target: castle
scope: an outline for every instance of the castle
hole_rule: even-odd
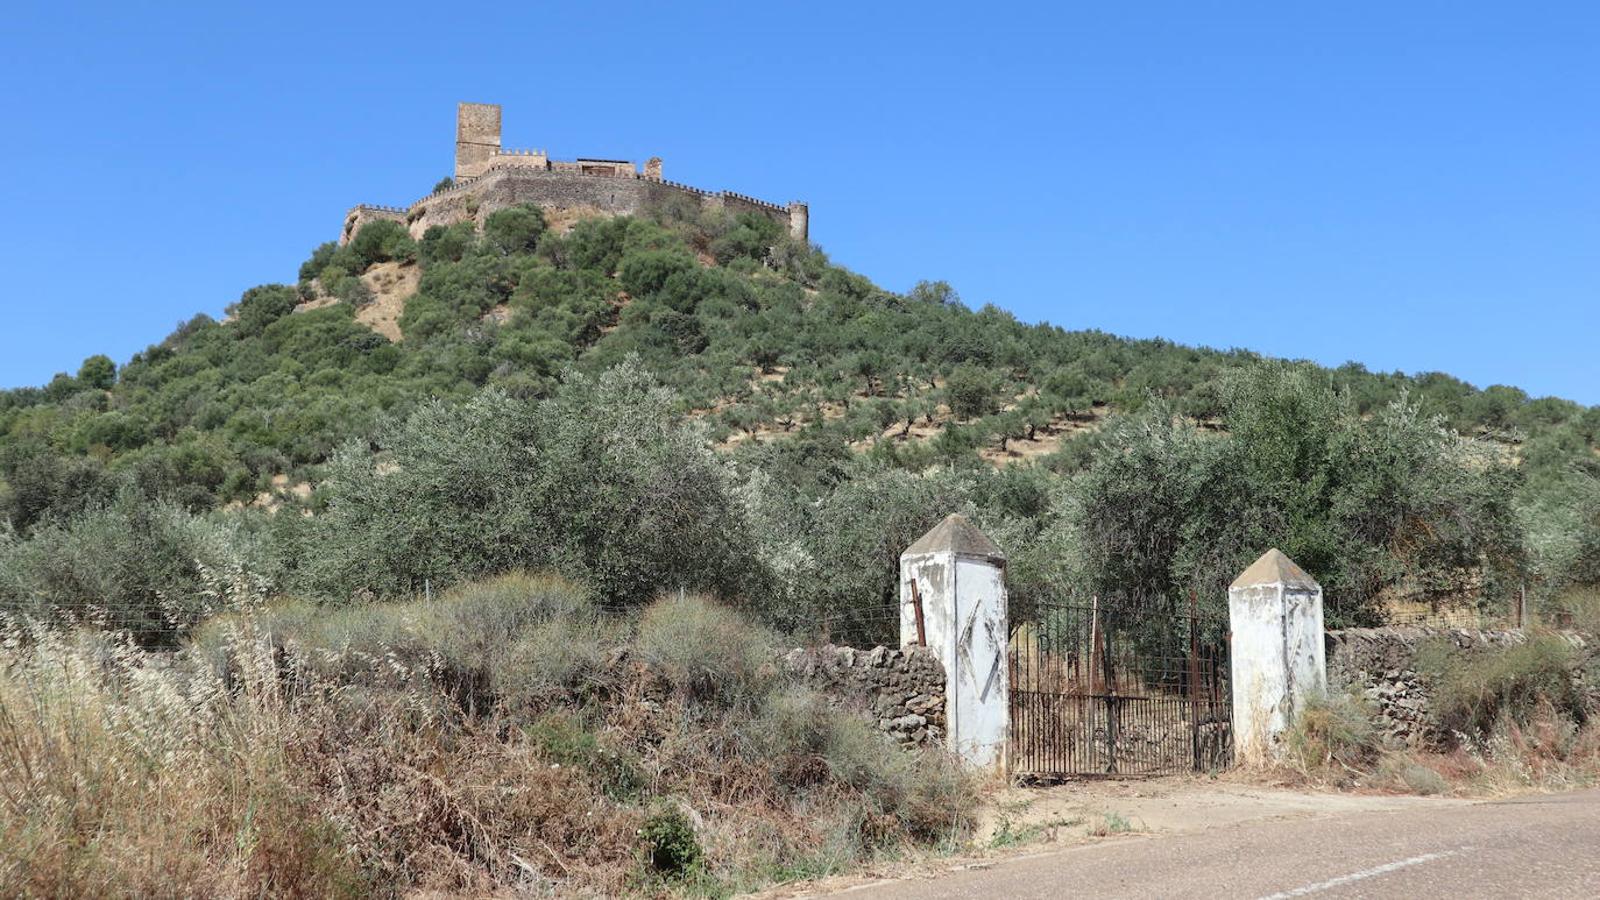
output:
[[[570,161],[552,160],[545,150],[508,150],[501,147],[501,107],[495,104],[459,103],[457,117],[454,179],[406,208],[360,204],[346,214],[339,240],[343,245],[367,222],[384,219],[402,222],[417,239],[432,226],[471,220],[480,226],[486,216],[498,209],[531,203],[551,211],[565,211],[578,214],[632,214],[686,201],[704,208],[761,214],[783,225],[794,239],[808,241],[808,207],[799,201],[782,206],[735,193],[707,191],[663,179],[661,158],[655,156],[639,166],[633,161],[583,158]]]

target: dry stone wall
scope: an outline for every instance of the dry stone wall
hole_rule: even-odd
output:
[[[1406,626],[1389,627],[1328,631],[1326,637],[1326,660],[1330,693],[1353,692],[1362,696],[1372,705],[1379,728],[1392,744],[1414,747],[1440,747],[1451,741],[1430,715],[1431,689],[1417,667],[1417,653],[1424,644],[1438,640],[1448,641],[1463,654],[1516,645],[1527,639],[1521,630],[1486,630]],[[1568,636],[1581,647],[1582,639]]]
[[[868,717],[882,731],[907,748],[942,742],[945,735],[945,672],[936,657],[926,650],[914,649],[907,651],[880,646],[867,650],[829,645],[818,648],[793,650],[783,657],[785,667],[807,684]]]

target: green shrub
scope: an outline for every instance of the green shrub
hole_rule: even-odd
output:
[[[315,548],[294,575],[303,593],[319,597],[347,597],[364,589],[382,596],[400,596],[518,567],[550,569],[591,586],[605,603],[641,603],[663,588],[684,587],[734,595],[760,575],[725,469],[692,425],[672,417],[674,398],[631,362],[593,379],[571,373],[554,398],[539,402],[515,400],[497,391],[486,391],[464,404],[428,404],[381,433],[382,456],[362,442],[338,454],[323,486],[329,509],[308,521],[306,546]]]
[[[357,263],[352,274],[359,274],[379,262],[402,260],[415,260],[418,247],[402,223],[387,219],[376,219],[365,224],[349,242],[347,249]]]
[[[535,712],[587,689],[603,687],[597,682],[608,656],[627,642],[622,627],[603,620],[584,589],[554,576],[519,571],[459,586],[436,598],[397,602],[360,602],[321,606],[302,602],[278,603],[251,617],[276,645],[294,645],[314,668],[347,682],[375,687],[402,687],[418,679],[433,679],[469,708],[480,709],[497,703],[514,713]],[[215,664],[228,665],[211,649],[226,644],[237,624],[226,617],[206,623],[190,641]]]
[[[427,229],[419,245],[419,259],[424,268],[444,263],[458,262],[474,248],[477,239],[475,230],[471,222],[462,222],[448,226],[434,225]]]
[[[126,488],[110,501],[90,508],[62,522],[38,526],[26,541],[0,541],[0,612],[37,620],[56,621],[67,619],[128,632],[142,644],[170,646],[180,632],[202,618],[210,605],[205,572],[263,569],[258,544],[234,520],[193,516],[170,502],[150,501]]]
[[[978,799],[975,782],[950,755],[938,749],[905,750],[855,712],[839,708],[837,701],[801,686],[776,689],[765,697],[761,710],[744,725],[744,742],[750,754],[773,768],[779,787],[798,796],[823,783],[834,783],[859,792],[866,817],[892,817],[915,841],[951,843],[970,829]]]
[[[987,415],[997,409],[999,398],[998,380],[994,373],[976,366],[964,364],[953,369],[947,380],[946,388],[951,412],[960,419],[966,420]]]
[[[575,768],[587,774],[606,795],[619,802],[629,802],[637,799],[648,785],[631,750],[607,741],[585,728],[577,716],[565,711],[545,715],[524,728],[526,736],[539,746],[542,754],[556,764]]]
[[[1309,697],[1286,735],[1286,745],[1292,759],[1304,770],[1314,770],[1336,765],[1350,769],[1357,769],[1370,764],[1381,750],[1380,737],[1374,726],[1371,709],[1359,696],[1352,693]]]
[[[291,313],[300,301],[298,293],[294,288],[279,284],[258,286],[245,291],[238,302],[230,306],[227,311],[233,318],[241,333],[248,336],[258,334],[269,325]]]
[[[701,595],[691,594],[680,596],[664,596],[643,609],[635,644],[641,656],[659,668],[683,695],[693,700],[725,704],[758,696],[773,677],[776,641],[773,635],[730,608]]]
[[[634,297],[645,297],[662,290],[670,278],[676,274],[696,271],[698,266],[694,259],[685,253],[678,251],[647,251],[627,256],[622,260],[619,275],[619,280],[624,290]]]
[[[486,246],[503,255],[533,254],[541,237],[547,227],[543,211],[537,206],[525,205],[497,210],[486,217],[483,228],[483,241]]]
[[[662,808],[651,815],[645,821],[640,831],[641,841],[649,864],[654,871],[669,878],[682,878],[692,873],[702,862],[703,852],[690,821],[681,811],[675,808]]]
[[[114,386],[116,374],[116,367],[114,362],[107,356],[103,354],[96,354],[85,359],[80,368],[77,377],[78,381],[86,387],[101,390],[109,390]]]
[[[1465,651],[1443,637],[1419,648],[1417,663],[1434,691],[1432,713],[1440,726],[1451,732],[1474,736],[1487,736],[1502,717],[1519,726],[1527,723],[1544,708],[1581,725],[1587,718],[1589,709],[1575,677],[1578,658],[1573,646],[1559,634],[1537,633],[1514,645]]]

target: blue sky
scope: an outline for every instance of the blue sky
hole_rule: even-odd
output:
[[[548,148],[555,156],[664,157],[669,179],[811,205],[812,236],[836,260],[897,291],[925,278],[951,281],[970,305],[992,302],[1028,320],[1387,370],[1444,370],[1482,386],[1498,382],[1600,404],[1600,7],[1580,3],[1100,4],[409,4],[56,4],[13,7],[0,34],[0,165],[7,173],[0,237],[0,387],[42,382],[98,351],[122,361],[198,311],[217,314],[249,285],[293,279],[297,266],[357,202],[408,204],[450,171],[456,101],[503,103],[506,146]]]

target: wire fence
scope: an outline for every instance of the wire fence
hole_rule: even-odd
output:
[[[81,599],[67,601],[51,598],[0,598],[0,634],[22,621],[85,626],[128,633],[145,646],[174,646],[203,619],[229,610],[230,604],[216,597],[187,596],[140,602]],[[902,608],[893,601],[869,601],[857,607],[816,612],[735,603],[751,620],[771,628],[783,642],[796,646],[842,645],[866,648],[879,645],[898,646],[902,643]],[[1554,607],[1536,606],[1521,594],[1490,607],[1415,604],[1390,606],[1373,625],[1380,626],[1497,631],[1542,626],[1559,628],[1571,625],[1572,615]],[[1038,598],[1013,597],[1009,616],[1013,626],[1037,615]],[[594,607],[611,618],[638,616],[646,603],[603,602]],[[414,595],[392,598],[395,602],[439,601],[447,592],[426,583]],[[1103,602],[1155,610],[1160,604],[1129,598],[1101,597]]]

